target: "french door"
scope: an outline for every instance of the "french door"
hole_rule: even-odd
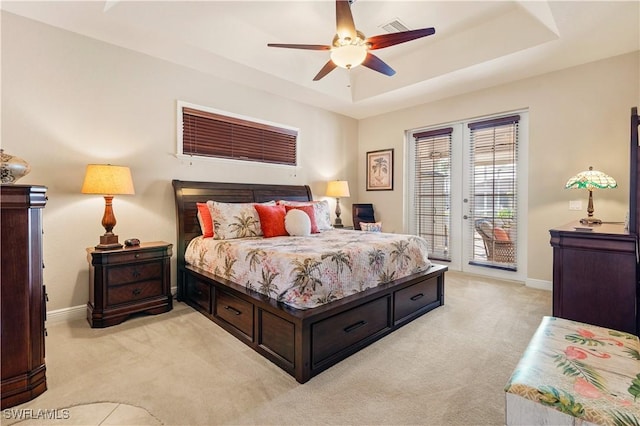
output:
[[[430,258],[435,262],[449,264],[450,269],[521,281],[526,278],[525,244],[526,232],[526,184],[527,174],[525,156],[527,144],[528,113],[521,112],[460,122],[408,132],[409,187],[408,220],[410,231],[425,238],[429,244]]]

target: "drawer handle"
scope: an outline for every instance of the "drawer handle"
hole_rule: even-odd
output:
[[[137,296],[141,294],[141,289],[137,288],[133,290],[132,289],[132,294],[135,296]]]
[[[139,258],[140,256],[140,254],[135,254],[134,256],[135,258]]]
[[[134,271],[132,273],[133,277],[136,278],[140,277],[141,273],[136,269],[134,269]]]
[[[349,333],[367,324],[367,322],[363,320],[360,321],[345,328],[344,327],[344,332]]]
[[[415,301],[423,297],[425,295],[422,293],[418,293],[420,294],[415,295],[410,298],[410,300]]]
[[[241,315],[241,311],[238,310],[230,306],[226,306],[223,308],[229,311],[230,311],[236,315]]]

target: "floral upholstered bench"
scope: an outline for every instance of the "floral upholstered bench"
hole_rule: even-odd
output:
[[[506,425],[531,425],[535,424],[556,425],[640,425],[640,343],[638,337],[627,333],[554,317],[544,317],[519,363],[505,388],[506,396]]]

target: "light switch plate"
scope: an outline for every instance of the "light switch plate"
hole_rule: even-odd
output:
[[[576,200],[572,201],[569,201],[569,210],[575,210],[577,211],[582,210],[582,201],[580,200]]]

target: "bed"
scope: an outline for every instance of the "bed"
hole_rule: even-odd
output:
[[[177,287],[177,299],[188,304],[302,383],[416,318],[444,304],[444,275],[446,267],[432,264],[428,269],[342,297],[329,303],[305,309],[295,308],[246,286],[188,263],[184,257],[189,243],[202,234],[197,216],[197,204],[213,200],[225,203],[260,203],[276,200],[305,202],[313,200],[309,186],[198,182],[174,180],[173,184],[177,213]]]

